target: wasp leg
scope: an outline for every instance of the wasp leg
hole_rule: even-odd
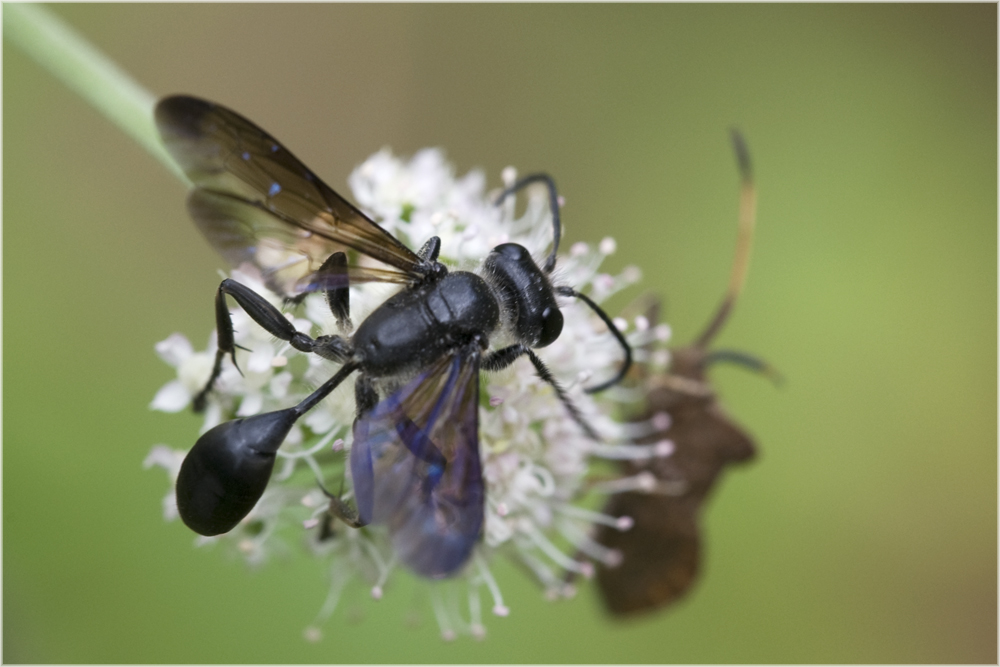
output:
[[[346,521],[341,515],[345,515],[349,518],[354,516],[360,525],[368,524],[372,518],[374,502],[374,471],[371,459],[357,443],[364,441],[367,436],[367,424],[362,418],[375,409],[379,401],[379,396],[370,378],[362,373],[355,381],[356,418],[353,425],[354,443],[350,452],[350,462],[355,499],[356,511],[342,504],[336,505],[331,502],[329,511],[338,513],[338,517]]]
[[[431,263],[437,261],[440,252],[441,244],[440,238],[436,236],[432,236],[425,243],[417,253],[420,258],[426,262]]]
[[[360,528],[368,524],[361,520],[357,511],[340,498],[339,494],[333,494],[326,489],[323,484],[319,483],[320,488],[329,500],[328,517],[339,519],[352,528]],[[332,526],[327,525],[324,521],[324,532],[328,530],[331,535],[333,531]],[[320,540],[325,539],[321,533]]]
[[[319,540],[322,541],[330,538],[334,535],[333,519],[339,519],[352,528],[361,528],[369,523],[361,518],[359,511],[340,498],[340,494],[333,494],[325,488],[323,484],[317,480],[319,487],[329,500],[328,510],[320,529]],[[378,403],[378,395],[369,378],[362,374],[356,379],[355,390],[358,418],[375,408]],[[355,493],[359,492],[355,488]]]
[[[506,197],[517,192],[531,184],[539,182],[544,183],[548,190],[550,209],[552,214],[553,232],[553,244],[552,249],[543,266],[543,271],[547,274],[551,274],[555,266],[557,253],[561,235],[560,208],[558,195],[555,183],[550,175],[543,173],[536,173],[524,177],[500,193],[494,201],[494,206],[499,206]]]
[[[337,322],[339,330],[343,333],[349,332],[353,327],[350,318],[349,285],[347,258],[345,252],[335,252],[327,259],[318,271],[321,277],[321,282],[330,284],[325,291],[327,302]]]
[[[337,322],[339,330],[343,333],[349,332],[352,328],[349,305],[349,280],[346,254],[342,252],[336,252],[331,255],[312,276],[312,281],[302,293],[284,300],[286,306],[296,306],[301,304],[308,295],[320,290],[324,290],[328,304]]]
[[[534,366],[540,379],[552,386],[558,398],[564,405],[572,418],[590,438],[596,441],[601,441],[601,438],[585,418],[544,363],[528,346],[517,344],[495,351],[484,357],[481,363],[481,369],[488,371],[498,371],[508,367],[520,356],[526,355]]]
[[[378,394],[368,376],[362,374],[357,379],[355,385],[355,394],[357,417],[362,417],[376,407],[379,401]]]
[[[233,297],[252,319],[274,336],[289,343],[296,349],[303,352],[314,352],[330,360],[342,363],[351,356],[351,345],[344,339],[337,336],[324,336],[314,339],[296,330],[281,311],[251,289],[231,279],[225,279],[217,290],[215,304],[217,327],[218,348],[212,373],[205,386],[193,400],[194,412],[203,412],[208,394],[221,373],[222,360],[228,354],[236,366],[234,332],[231,318],[225,299],[227,294]]]
[[[330,515],[339,519],[352,528],[360,528],[367,525],[360,517],[357,510],[338,497],[331,496],[328,511]]]

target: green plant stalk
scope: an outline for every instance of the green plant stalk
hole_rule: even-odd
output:
[[[124,132],[136,141],[173,174],[187,184],[188,180],[163,147],[153,117],[153,109],[157,98],[131,78],[128,74],[43,5],[24,3],[4,3],[3,8],[3,36],[17,46],[70,89],[76,92]]]

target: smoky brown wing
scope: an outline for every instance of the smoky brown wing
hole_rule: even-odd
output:
[[[213,247],[235,268],[248,263],[258,267],[267,286],[278,294],[290,296],[335,286],[323,284],[323,277],[316,273],[323,263],[338,247],[323,237],[308,232],[297,226],[289,225],[261,206],[232,195],[196,188],[188,197],[188,210],[197,227]],[[348,276],[351,283],[374,282],[409,283],[413,276],[382,264],[360,265],[353,261],[348,267]]]
[[[315,270],[332,252],[354,250],[387,266],[382,270],[398,276],[391,282],[405,282],[420,279],[426,272],[426,264],[412,251],[335,192],[268,133],[240,115],[219,105],[185,95],[162,98],[155,110],[156,121],[165,146],[196,187],[190,207],[203,233],[214,247],[231,262],[237,249],[243,261],[251,261],[265,271],[282,270],[297,258],[300,265]],[[251,216],[251,221],[232,217],[239,215]],[[283,252],[271,252],[279,245]]]

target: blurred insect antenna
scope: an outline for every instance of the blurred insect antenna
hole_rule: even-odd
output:
[[[780,372],[767,362],[750,354],[733,350],[715,350],[706,355],[704,363],[706,368],[716,363],[729,363],[737,365],[764,376],[771,380],[774,385],[779,387],[784,384],[785,378]]]
[[[738,128],[732,127],[730,131],[731,140],[741,174],[744,180],[748,181],[752,180],[752,164],[747,146],[742,132]]]
[[[729,284],[723,300],[709,324],[693,345],[704,349],[719,332],[727,320],[732,309],[744,286],[748,270],[756,218],[756,190],[752,175],[749,153],[742,135],[738,131],[732,130],[732,141],[742,179],[740,197],[738,222],[739,226],[738,237],[734,259],[732,265]]]
[[[499,206],[505,198],[531,184],[540,182],[546,184],[552,217],[553,233],[552,248],[542,268],[546,274],[551,274],[555,267],[558,249],[561,237],[561,228],[559,198],[554,181],[547,173],[535,173],[522,178],[499,194],[494,201],[494,205]]]

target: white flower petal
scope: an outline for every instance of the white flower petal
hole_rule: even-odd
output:
[[[272,369],[271,362],[276,354],[273,345],[269,344],[259,344],[252,350],[246,363],[246,370],[252,373],[266,373]]]
[[[276,375],[269,384],[270,393],[276,398],[281,399],[285,398],[288,394],[289,387],[293,379],[292,373],[286,371]]]
[[[236,414],[240,417],[246,417],[258,414],[263,407],[263,394],[255,393],[248,394],[244,397]]]
[[[191,355],[182,362],[178,368],[178,379],[186,387],[190,394],[194,395],[204,387],[210,377],[214,363],[214,354],[202,353],[196,353]]]
[[[204,433],[220,423],[222,420],[222,409],[218,402],[209,402],[209,403],[205,412],[205,417],[199,433]]]
[[[169,365],[176,368],[183,362],[193,354],[193,347],[186,337],[179,333],[174,333],[162,341],[158,342],[155,346],[156,353]]]
[[[338,420],[330,411],[322,409],[320,407],[307,413],[303,420],[304,424],[317,434],[323,434],[327,433],[337,425]]]
[[[175,493],[170,492],[163,498],[162,505],[164,520],[168,521],[175,521],[179,516]]]
[[[164,385],[157,393],[149,406],[152,409],[164,412],[175,413],[184,409],[189,403],[191,399],[191,394],[184,384],[178,380],[173,380]]]
[[[170,475],[172,479],[176,478],[183,460],[186,455],[184,451],[171,448],[165,445],[156,445],[151,450],[143,462],[143,468],[148,469],[154,466],[158,466],[164,468]]]

